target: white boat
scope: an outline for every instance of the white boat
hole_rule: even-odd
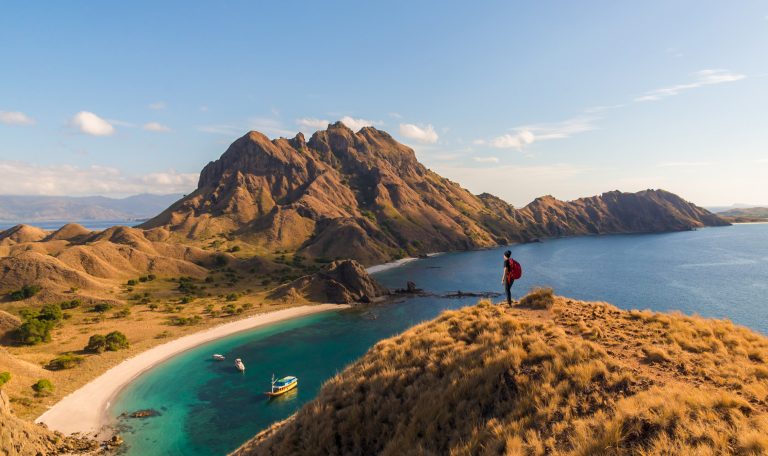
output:
[[[245,371],[245,367],[241,359],[239,359],[239,358],[235,360],[235,366],[239,371],[243,372]]]
[[[221,361],[226,359],[224,355],[219,354],[215,354],[212,356],[214,360]]]

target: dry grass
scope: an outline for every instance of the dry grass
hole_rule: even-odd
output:
[[[279,423],[238,450],[237,455],[343,454],[558,455],[768,455],[768,368],[762,363],[768,353],[767,338],[728,322],[642,311],[625,312],[607,304],[569,301],[538,291],[522,300],[530,307],[508,310],[485,303],[444,314],[401,335],[378,343],[365,356],[325,384],[316,400],[306,405],[291,419]]]
[[[519,306],[534,309],[550,309],[554,304],[554,293],[552,288],[535,288],[520,300]]]

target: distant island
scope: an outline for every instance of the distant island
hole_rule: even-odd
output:
[[[122,198],[111,198],[100,196],[74,197],[62,196],[12,195],[0,195],[0,222],[7,221],[23,221],[29,223],[33,222],[54,221],[72,222],[77,221],[108,221],[129,220],[142,221],[154,216],[172,203],[182,198],[182,194],[157,195],[153,194],[141,194]]]
[[[732,223],[768,222],[768,207],[753,207],[749,208],[736,208],[719,212],[716,214]]]

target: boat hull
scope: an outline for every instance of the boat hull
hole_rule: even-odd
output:
[[[298,380],[286,386],[285,387],[273,392],[266,392],[265,394],[270,397],[275,397],[280,396],[294,389],[298,386]]]

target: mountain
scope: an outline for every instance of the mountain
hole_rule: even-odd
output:
[[[146,194],[141,194],[119,199],[98,196],[89,197],[27,196],[0,195],[0,220],[33,222],[46,221],[52,221],[117,220],[129,220],[144,219],[154,216],[176,201],[184,196],[179,194],[162,195]]]
[[[660,190],[649,190],[632,194],[613,192],[565,203],[549,196],[540,198],[519,210],[491,194],[473,195],[458,184],[440,176],[419,163],[413,150],[395,140],[385,132],[368,126],[356,133],[339,122],[313,134],[307,142],[301,133],[294,138],[270,140],[261,133],[251,132],[235,141],[219,159],[208,164],[202,171],[197,189],[142,226],[148,229],[162,227],[186,239],[203,240],[219,236],[234,237],[255,246],[258,252],[294,251],[312,258],[353,258],[367,265],[384,262],[398,257],[441,251],[472,249],[532,240],[536,238],[587,234],[671,231],[728,224],[724,220],[670,193]]]
[[[270,427],[234,452],[234,456],[271,455],[379,454],[462,455],[495,454],[522,455],[747,455],[768,454],[768,407],[766,401],[768,370],[762,360],[768,359],[768,338],[727,321],[645,311],[624,311],[608,304],[580,302],[550,295],[552,290],[540,290],[522,299],[519,305],[511,308],[484,303],[444,313],[434,320],[416,326],[395,337],[381,341],[322,387],[318,395],[291,417]]]

